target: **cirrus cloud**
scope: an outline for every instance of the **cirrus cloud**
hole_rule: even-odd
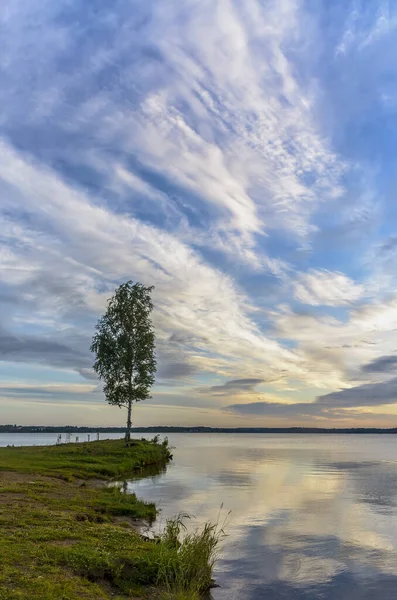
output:
[[[319,305],[334,306],[341,306],[353,303],[360,299],[364,292],[363,286],[355,282],[343,273],[337,273],[324,270],[312,270],[309,272],[301,275],[294,284],[294,295],[296,299],[303,303],[315,306]]]
[[[392,143],[397,70],[393,62],[395,15],[376,1],[364,10],[349,0],[330,14],[326,5],[287,0],[164,3],[117,0],[100,8],[76,0],[42,1],[5,0],[0,7],[0,22],[3,31],[0,70],[0,380],[36,378],[46,366],[57,384],[61,372],[76,384],[92,377],[89,343],[95,323],[116,285],[129,278],[153,285],[159,371],[156,391],[161,407],[194,403],[223,423],[220,407],[265,394],[278,418],[316,418],[332,409],[315,397],[335,393],[354,394],[345,390],[380,384],[360,391],[384,398],[395,352],[396,307],[394,177],[397,160]],[[277,398],[283,398],[288,406],[278,407]]]

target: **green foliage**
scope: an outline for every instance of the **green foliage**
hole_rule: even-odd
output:
[[[93,367],[100,379],[104,381],[104,392],[108,403],[121,407],[127,407],[128,411],[126,439],[130,440],[131,416],[131,407],[133,402],[138,402],[150,398],[150,389],[154,382],[156,369],[155,346],[155,336],[151,320],[151,313],[153,309],[151,298],[152,287],[146,287],[141,284],[130,281],[117,288],[113,297],[109,300],[106,313],[99,319],[90,349],[97,356]]]

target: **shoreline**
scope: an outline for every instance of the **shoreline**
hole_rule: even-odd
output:
[[[108,481],[143,472],[147,466],[163,468],[172,458],[166,442],[134,440],[128,448],[121,439],[100,441],[53,446],[13,447],[0,448],[0,561],[3,567],[0,576],[0,600],[29,600],[34,597],[43,600],[54,600],[61,597],[70,600],[123,600],[127,598],[162,600],[174,598],[173,592],[161,584],[164,565],[173,563],[173,568],[178,567],[178,545],[171,544],[167,538],[155,540],[147,539],[137,531],[140,526],[154,521],[158,512],[154,504],[141,501],[133,494],[124,494],[118,486],[106,486]],[[199,598],[195,591],[186,595],[186,598]],[[164,580],[168,582],[173,573],[166,573]]]

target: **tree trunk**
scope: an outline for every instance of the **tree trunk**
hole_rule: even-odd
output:
[[[131,427],[132,425],[131,420],[132,400],[133,399],[130,399],[128,404],[128,408],[127,427],[125,437],[125,442],[128,443],[130,442],[131,436]]]

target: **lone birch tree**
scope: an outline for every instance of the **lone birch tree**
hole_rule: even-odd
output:
[[[104,383],[104,393],[109,404],[127,408],[127,425],[125,437],[126,442],[130,442],[132,403],[150,399],[150,389],[154,382],[156,369],[155,346],[155,336],[151,318],[151,313],[153,309],[151,294],[154,286],[146,287],[140,283],[135,283],[128,281],[117,288],[113,296],[109,299],[106,312],[99,320],[96,326],[96,332],[93,337],[91,351],[97,356],[93,367],[98,376]]]

